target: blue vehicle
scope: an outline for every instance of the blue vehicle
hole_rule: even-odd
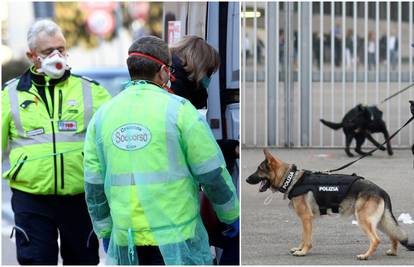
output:
[[[71,71],[73,74],[87,77],[97,81],[105,88],[109,91],[112,96],[114,96],[124,89],[124,87],[130,79],[129,73],[127,67],[89,67],[91,68],[73,69]]]

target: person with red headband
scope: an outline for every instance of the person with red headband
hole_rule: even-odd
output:
[[[169,92],[168,82],[173,79],[170,55],[167,44],[157,37],[147,36],[137,40],[129,47],[127,63],[131,81],[123,91],[100,109],[93,117],[87,131],[84,152],[85,184],[86,199],[95,232],[103,240],[107,257],[107,264],[116,265],[207,265],[212,264],[212,257],[209,245],[208,236],[200,215],[199,187],[204,191],[212,205],[220,221],[229,225],[239,219],[239,201],[230,175],[226,169],[224,158],[206,121],[189,101]]]

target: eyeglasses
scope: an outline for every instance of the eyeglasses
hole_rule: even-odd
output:
[[[170,65],[165,65],[169,68],[169,72],[172,74],[174,74],[176,70],[175,69],[174,67]]]

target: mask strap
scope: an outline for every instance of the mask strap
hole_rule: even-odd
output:
[[[167,66],[167,64],[166,64],[160,60],[154,57],[143,53],[137,52],[132,52],[127,55],[129,56],[139,56],[144,57],[151,60],[156,62],[164,66]],[[175,77],[175,76],[171,74],[171,72],[167,69],[169,77],[172,82],[174,82],[176,78]]]

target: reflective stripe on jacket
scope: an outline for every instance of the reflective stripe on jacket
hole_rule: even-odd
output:
[[[8,83],[2,92],[2,151],[10,147],[10,153],[9,158],[11,167],[2,174],[8,180],[10,187],[29,193],[40,194],[75,195],[84,191],[83,167],[82,163],[83,159],[82,150],[86,128],[94,112],[105,102],[109,100],[110,96],[106,89],[95,83],[80,77],[73,76],[68,71],[66,79],[53,85],[54,95],[53,108],[48,100],[49,110],[53,110],[53,114],[49,114],[45,104],[31,80],[30,70],[19,78]],[[50,100],[50,94],[46,83],[45,90]]]
[[[206,122],[188,100],[168,93],[155,85],[141,81],[138,85],[130,86],[100,109],[94,116],[89,125],[85,141],[85,193],[95,232],[100,237],[112,237],[117,245],[122,246],[130,245],[131,231],[135,245],[163,245],[194,238],[196,225],[199,220],[199,201],[198,194],[200,185],[208,196],[220,220],[229,224],[239,217],[239,205],[235,189],[230,176],[226,169],[222,154]]]

